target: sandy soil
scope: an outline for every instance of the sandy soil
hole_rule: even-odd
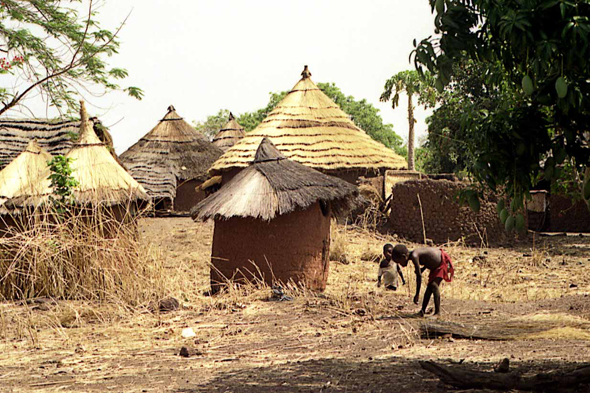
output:
[[[571,368],[590,361],[590,280],[587,273],[590,262],[590,237],[541,237],[506,249],[468,248],[458,243],[444,245],[454,260],[457,272],[455,282],[442,286],[443,321],[501,326],[504,321],[526,320],[547,325],[549,330],[537,336],[523,334],[522,339],[505,341],[474,340],[451,338],[421,339],[419,332],[423,319],[412,317],[419,308],[411,303],[414,277],[411,271],[404,272],[410,284],[395,292],[375,288],[377,265],[372,260],[385,242],[397,239],[360,230],[340,227],[332,235],[346,251],[348,264],[332,262],[328,288],[324,294],[296,294],[292,301],[272,302],[267,288],[240,297],[234,293],[211,299],[200,294],[207,289],[212,224],[197,224],[186,218],[143,219],[140,231],[145,245],[156,245],[165,259],[168,275],[186,278],[172,294],[182,302],[180,310],[154,314],[146,310],[115,310],[111,307],[64,301],[39,305],[0,304],[0,392],[41,391],[196,392],[445,392],[451,389],[417,365],[419,360],[433,360],[446,364],[462,362],[465,367],[489,371],[504,357],[511,358],[511,367],[528,373]],[[193,328],[194,338],[181,337],[185,328]],[[182,346],[188,348],[191,357],[178,356]],[[588,392],[590,384],[570,391]]]

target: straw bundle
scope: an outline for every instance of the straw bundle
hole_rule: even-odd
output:
[[[263,137],[271,137],[275,145],[287,158],[319,170],[333,172],[353,170],[363,170],[398,169],[406,167],[406,161],[390,149],[372,139],[352,122],[347,114],[340,109],[331,99],[324,94],[310,78],[311,74],[305,65],[302,78],[257,128],[250,132],[225,153],[209,170],[212,175],[219,174],[234,168],[246,167],[253,159],[257,148]]]
[[[123,168],[111,154],[104,143],[102,143],[93,130],[92,122],[88,120],[83,102],[81,106],[82,119],[78,141],[70,151],[66,154],[66,158],[71,158],[72,177],[79,183],[73,190],[74,202],[79,205],[94,204],[109,206],[149,200],[144,188]],[[35,207],[47,201],[51,190],[49,186],[49,175],[42,181],[46,188],[37,190],[27,197],[16,198],[12,204],[16,207]]]
[[[340,179],[326,175],[296,162],[287,159],[277,149],[268,138],[263,138],[256,152],[254,160],[249,167],[239,173],[216,193],[197,205],[192,212],[193,218],[204,220],[211,218],[222,219],[228,219],[234,217],[250,217],[269,221],[277,216],[289,213],[297,209],[303,210],[319,201],[325,203],[330,202],[332,209],[336,214],[341,213],[349,209],[358,195],[358,191],[356,187]]]
[[[237,142],[245,136],[245,131],[243,127],[236,121],[232,113],[230,113],[228,121],[220,130],[215,136],[212,142],[213,144],[221,149],[225,152]]]
[[[46,151],[40,147],[36,140],[31,140],[23,152],[16,157],[10,164],[0,171],[0,206],[9,199],[33,195],[40,195],[44,192],[49,191],[50,182],[48,177],[49,175],[49,169],[46,163],[51,159],[51,155]],[[1,207],[0,213],[4,214],[8,213],[5,207]]]
[[[193,179],[204,181],[207,177],[207,171],[211,164],[222,154],[222,150],[212,144],[202,135],[181,118],[176,112],[173,106],[170,106],[164,118],[147,134],[120,156],[121,160],[135,179],[144,187],[150,197],[156,199],[165,198],[174,199],[176,195],[176,189],[181,182]]]

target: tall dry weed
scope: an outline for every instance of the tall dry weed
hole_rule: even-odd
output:
[[[111,209],[97,207],[92,209],[80,209],[63,214],[57,214],[49,210],[41,209],[13,218],[17,225],[9,225],[0,241],[0,296],[6,299],[26,299],[38,297],[47,297],[63,299],[98,301],[121,301],[132,306],[147,302],[163,295],[162,274],[163,267],[160,259],[151,249],[140,246],[137,230],[137,217],[126,212],[116,218]]]

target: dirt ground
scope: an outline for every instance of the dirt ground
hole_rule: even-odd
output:
[[[38,391],[43,392],[357,392],[445,392],[453,389],[419,367],[420,360],[432,360],[445,364],[460,363],[468,368],[489,371],[506,356],[514,368],[526,373],[570,369],[590,362],[590,237],[570,236],[539,236],[507,248],[467,248],[459,242],[443,246],[454,260],[456,274],[454,282],[442,284],[442,321],[501,327],[516,322],[525,327],[518,338],[502,341],[454,338],[424,338],[419,329],[424,319],[413,316],[419,308],[411,302],[415,281],[412,270],[403,271],[408,283],[396,292],[376,288],[376,261],[385,242],[397,242],[397,238],[339,225],[332,233],[333,245],[346,263],[332,261],[327,290],[323,294],[289,291],[292,301],[272,301],[270,289],[235,289],[213,298],[203,295],[208,286],[208,264],[213,227],[211,223],[197,224],[186,218],[154,218],[141,221],[140,233],[146,248],[150,247],[165,260],[165,275],[173,281],[169,294],[180,301],[179,310],[151,313],[149,306],[129,308],[122,305],[99,305],[68,301],[45,301],[28,304],[10,302],[0,303],[0,392]],[[569,391],[590,392],[590,384]],[[188,348],[189,357],[178,356],[182,346]],[[526,325],[543,329],[526,330]],[[190,329],[192,337],[182,335]]]

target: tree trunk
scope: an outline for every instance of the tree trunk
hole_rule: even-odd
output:
[[[414,147],[414,126],[415,122],[414,115],[414,110],[412,100],[412,92],[407,92],[408,98],[408,119],[409,123],[408,144],[408,170],[415,170]]]

